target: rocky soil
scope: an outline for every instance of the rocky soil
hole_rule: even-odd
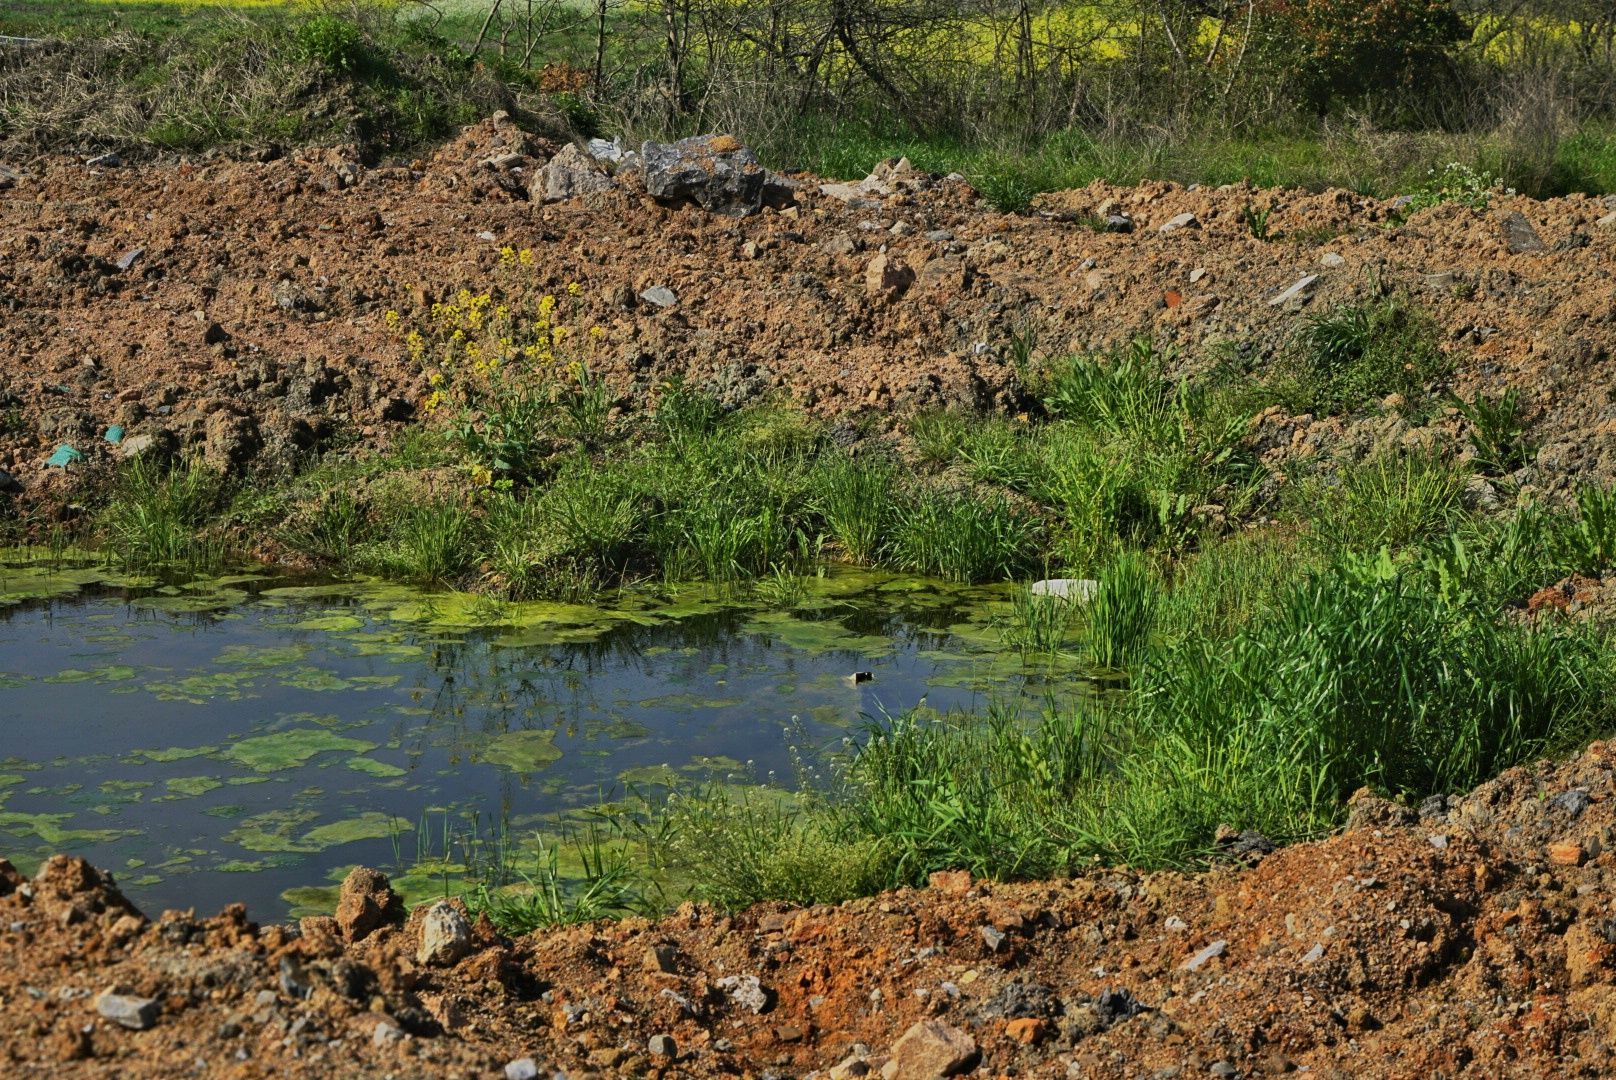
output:
[[[104,431],[119,424],[136,447],[187,447],[223,469],[282,464],[327,446],[384,442],[415,415],[426,386],[383,316],[490,283],[503,245],[535,251],[534,282],[551,290],[581,283],[579,320],[605,327],[610,355],[599,367],[629,409],[676,371],[734,404],[778,395],[826,415],[896,417],[937,404],[1018,412],[1029,403],[1012,359],[1018,335],[1049,355],[1152,335],[1192,363],[1206,363],[1219,345],[1259,362],[1281,346],[1304,313],[1388,289],[1405,290],[1433,313],[1457,362],[1456,390],[1521,388],[1542,450],[1520,482],[1547,488],[1616,473],[1616,407],[1608,398],[1616,342],[1615,217],[1600,200],[1499,198],[1485,211],[1444,204],[1392,224],[1397,206],[1339,191],[1192,190],[1166,183],[1045,195],[1029,215],[994,214],[964,182],[881,166],[863,185],[768,181],[759,211],[739,217],[674,198],[635,168],[604,179],[578,148],[545,144],[498,117],[470,128],[427,160],[365,165],[340,148],[260,162],[223,160],[128,166],[111,157],[0,163],[0,465],[27,504],[64,486],[61,470],[43,464],[63,442],[105,461]],[[1268,416],[1268,443],[1317,443],[1314,418]],[[1243,216],[1248,206],[1267,211],[1268,240],[1255,239]],[[580,196],[546,203],[556,182]]]
[[[1589,1076],[1606,1074],[1616,1040],[1616,747],[1596,743],[1574,761],[1513,770],[1474,792],[1405,809],[1361,794],[1343,834],[1273,852],[1248,837],[1233,842],[1226,864],[1202,875],[1099,869],[1070,881],[1004,886],[940,872],[928,888],[816,909],[763,906],[733,916],[690,905],[663,919],[590,925],[507,940],[445,901],[405,913],[380,874],[361,869],[349,876],[336,917],[259,929],[236,907],[210,919],[169,911],[152,923],[123,900],[111,878],[76,859],[56,857],[30,882],[0,863],[0,1061],[7,1076],[206,1077],[862,1076],[1246,1076],[1305,1071],[1322,1076]]]

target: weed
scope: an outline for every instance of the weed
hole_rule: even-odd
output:
[[[1395,393],[1412,403],[1422,398],[1427,384],[1446,373],[1450,365],[1438,346],[1435,327],[1428,317],[1398,297],[1342,307],[1311,317],[1299,332],[1285,364],[1291,374],[1290,385],[1283,389],[1296,409],[1333,413],[1346,412]]]
[[[964,418],[955,413],[943,410],[933,410],[918,413],[911,418],[908,425],[909,434],[923,463],[938,466],[945,466],[955,459],[964,443],[967,426]]]
[[[218,475],[196,462],[172,470],[141,457],[125,466],[117,482],[113,498],[102,516],[109,547],[124,565],[134,568],[164,568],[207,569],[217,565],[223,557],[222,546],[201,532],[213,512],[221,505],[224,488]]]
[[[635,868],[625,855],[605,844],[597,827],[561,842],[572,846],[582,871],[576,880],[567,880],[560,871],[560,847],[536,835],[532,847],[533,871],[517,870],[521,885],[497,889],[484,882],[465,898],[472,915],[486,914],[501,932],[511,935],[524,935],[538,930],[584,923],[631,913],[649,913],[657,910],[641,890]]]
[[[356,554],[356,559],[390,577],[422,585],[450,585],[464,576],[475,560],[478,535],[477,524],[470,511],[457,500],[440,497],[401,509],[384,541],[367,545]]]
[[[1557,548],[1563,568],[1573,572],[1599,574],[1616,567],[1616,490],[1587,485],[1579,488],[1576,494],[1576,515],[1562,522],[1558,531]]]
[[[884,461],[838,456],[816,470],[813,508],[824,523],[825,531],[847,559],[855,563],[868,564],[875,559],[888,529],[894,481],[892,467]]]
[[[1155,623],[1162,590],[1160,577],[1148,558],[1136,552],[1123,552],[1100,572],[1097,589],[1085,609],[1090,653],[1095,663],[1102,668],[1125,669],[1136,665],[1145,655]]]
[[[1436,451],[1385,450],[1358,464],[1343,469],[1335,486],[1323,492],[1303,486],[1301,498],[1318,498],[1310,516],[1318,517],[1320,537],[1338,549],[1374,550],[1383,545],[1394,549],[1405,547],[1450,528],[1463,515],[1462,498],[1468,477],[1463,468],[1445,462]]]
[[[1263,242],[1270,239],[1269,223],[1272,213],[1272,207],[1258,208],[1253,204],[1248,203],[1240,210],[1240,221],[1246,226],[1249,233],[1253,238]]]
[[[894,528],[885,560],[900,569],[962,582],[979,582],[1023,576],[1034,568],[1042,529],[1037,521],[1012,507],[1002,495],[984,497],[921,486],[899,496]]]
[[[300,506],[285,525],[277,532],[277,539],[288,548],[328,563],[340,565],[348,561],[356,548],[365,540],[369,531],[368,517],[359,499],[348,489],[334,488],[321,492],[311,503]]]
[[[1032,593],[1029,588],[1020,588],[1014,595],[1009,615],[995,621],[1002,641],[1019,652],[1024,662],[1033,656],[1054,657],[1061,652],[1068,637],[1079,619],[1082,601],[1059,596]]]
[[[681,372],[661,383],[655,411],[655,422],[663,438],[676,445],[711,435],[716,429],[724,410],[716,399],[690,388]]]
[[[1496,475],[1507,475],[1530,463],[1535,452],[1525,439],[1526,426],[1522,415],[1520,394],[1516,388],[1510,388],[1497,398],[1491,398],[1479,389],[1468,403],[1450,394],[1450,404],[1460,412],[1469,423],[1469,441],[1481,471]]]

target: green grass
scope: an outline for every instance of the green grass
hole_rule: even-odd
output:
[[[226,495],[221,477],[201,465],[193,463],[175,467],[141,456],[124,467],[114,483],[112,498],[100,516],[100,529],[108,549],[126,567],[145,570],[161,568],[204,570],[218,566],[225,556],[224,545],[208,528]]]

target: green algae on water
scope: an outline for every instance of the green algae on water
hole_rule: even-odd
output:
[[[492,739],[476,753],[480,760],[523,774],[538,772],[546,768],[562,757],[562,752],[554,746],[555,732],[547,729],[509,732]]]
[[[376,748],[376,744],[342,736],[319,728],[298,728],[244,739],[225,748],[222,756],[257,772],[270,772],[303,766],[320,753],[344,751],[350,754],[364,754]]]

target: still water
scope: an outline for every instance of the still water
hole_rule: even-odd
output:
[[[756,782],[789,774],[792,747],[810,753],[839,744],[868,716],[925,705],[941,711],[1019,703],[1034,709],[1058,688],[1004,646],[997,625],[1008,613],[1008,593],[862,572],[830,572],[771,602],[701,589],[647,588],[600,605],[502,604],[369,582],[309,585],[249,574],[163,587],[89,567],[0,560],[0,852],[28,870],[45,854],[67,850],[113,871],[127,894],[148,913],[174,907],[210,912],[239,899],[260,920],[282,919],[356,863],[393,869],[423,820],[503,822],[513,835],[552,828],[560,818],[637,788],[678,780]]]

